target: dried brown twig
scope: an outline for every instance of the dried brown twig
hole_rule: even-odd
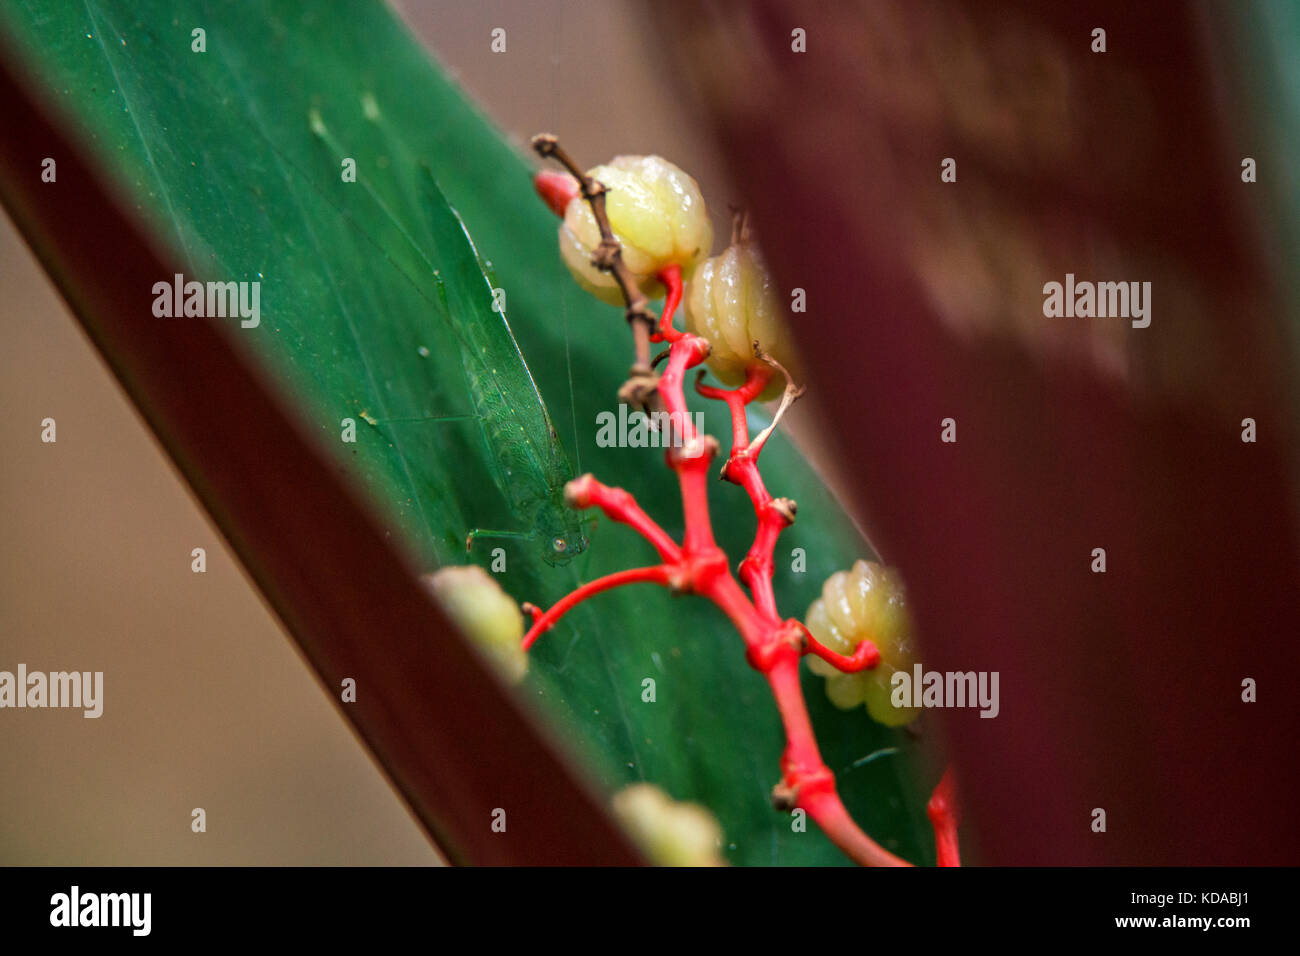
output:
[[[633,331],[635,356],[628,379],[618,391],[620,400],[649,412],[662,409],[662,403],[658,396],[659,375],[653,369],[650,357],[650,338],[658,319],[623,259],[621,245],[614,234],[607,214],[605,197],[608,189],[603,184],[587,175],[558,143],[557,137],[552,134],[539,134],[531,140],[533,149],[543,158],[554,158],[578,181],[582,197],[588,202],[601,234],[601,241],[593,252],[592,265],[612,276],[619,286],[626,303],[625,316]]]

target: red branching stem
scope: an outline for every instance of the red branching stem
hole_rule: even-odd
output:
[[[774,798],[782,807],[803,809],[846,854],[863,865],[908,865],[867,836],[852,820],[835,789],[833,775],[820,756],[800,685],[798,666],[799,657],[811,648],[802,623],[779,618],[771,591],[772,551],[777,533],[793,519],[793,501],[772,498],[766,492],[743,434],[737,436],[740,454],[727,464],[738,464],[741,482],[755,499],[759,522],[754,545],[740,569],[754,599],[748,599],[728,569],[726,557],[713,539],[707,499],[707,481],[718,443],[708,436],[699,435],[687,415],[683,387],[684,374],[708,355],[705,341],[684,333],[672,345],[659,389],[676,432],[666,459],[680,480],[686,530],[680,549],[625,490],[606,486],[589,474],[572,480],[566,488],[566,501],[574,508],[599,507],[611,518],[634,528],[656,548],[665,564],[611,574],[581,587],[536,618],[523,643],[526,650],[572,606],[599,592],[632,582],[658,582],[680,593],[693,592],[712,600],[733,622],[745,643],[748,662],[769,679],[788,741]],[[755,375],[741,389],[740,405],[763,389],[763,376]],[[865,662],[868,651],[855,651],[855,658],[843,658],[851,668]]]
[[[836,846],[857,863],[866,866],[891,867],[910,867],[912,864],[883,848],[868,836],[853,820],[837,794],[833,790],[810,795],[801,805]]]
[[[927,806],[927,814],[934,829],[938,867],[956,867],[961,866],[957,830],[960,820],[960,812],[953,772],[950,765],[945,771],[933,792]]]
[[[787,744],[782,760],[783,779],[777,790],[777,801],[784,799],[786,806],[803,809],[838,847],[860,864],[874,866],[908,866],[912,865],[880,846],[858,827],[845,808],[836,790],[833,776],[821,758],[800,686],[797,649],[787,645],[787,649],[778,655],[766,675],[772,690],[785,727]]]
[[[696,380],[695,389],[701,395],[707,398],[724,401],[728,406],[732,417],[733,440],[731,452],[733,456],[741,449],[749,446],[746,406],[757,398],[771,379],[772,369],[767,366],[754,364],[748,367],[746,381],[736,389],[726,389],[702,385],[703,369]]]
[[[697,434],[684,397],[684,380],[686,371],[702,362],[708,353],[708,343],[701,338],[683,333],[670,347],[668,362],[659,382],[659,392],[668,413],[669,425],[673,430],[666,459],[669,465],[678,475],[682,495],[685,530],[683,549],[689,554],[704,554],[716,550],[707,498],[709,467],[718,450],[715,439]]]
[[[758,455],[762,445],[755,449],[749,441],[746,406],[760,395],[772,378],[773,368],[765,364],[751,364],[747,370],[746,381],[736,389],[728,390],[718,389],[696,383],[696,391],[705,396],[725,401],[731,413],[733,434],[731,451],[722,473],[723,478],[744,488],[754,507],[757,523],[754,541],[739,567],[740,576],[750,591],[757,606],[774,618],[778,617],[772,583],[774,548],[780,532],[794,520],[795,504],[787,499],[774,500],[767,491],[758,468]]]
[[[738,569],[741,578],[749,589],[757,606],[772,617],[777,615],[773,588],[774,556],[775,543],[780,532],[790,521],[775,507],[776,503],[769,498],[761,504],[754,504],[758,515],[758,525],[753,543]]]
[[[668,361],[659,383],[659,390],[673,425],[680,431],[673,444],[685,451],[690,449],[697,435],[690,417],[684,395],[684,380],[686,371],[702,363],[709,353],[710,347],[706,340],[683,332],[670,348]]]
[[[854,673],[875,668],[880,662],[880,653],[875,643],[868,639],[862,640],[850,655],[842,655],[828,648],[814,637],[807,628],[800,624],[804,639],[805,653],[811,653],[826,661],[839,670],[846,673]]]
[[[680,264],[673,264],[657,273],[657,277],[667,290],[664,308],[656,331],[650,338],[650,342],[676,342],[684,333],[673,327],[673,316],[681,301],[683,290],[682,272]]]
[[[605,485],[588,473],[568,483],[566,487],[566,502],[570,507],[581,509],[598,506],[607,517],[615,521],[628,525],[642,535],[657,551],[665,563],[675,563],[681,559],[681,550],[667,533],[640,508],[632,494],[621,488]]]
[[[782,624],[763,615],[753,604],[729,572],[715,576],[699,592],[720,608],[733,623],[745,643],[747,658],[751,665],[760,670],[774,639],[774,631]]]
[[[569,609],[591,596],[626,584],[648,582],[666,585],[668,581],[668,570],[663,564],[616,572],[589,582],[568,594],[543,614],[535,617],[535,622],[523,639],[522,646],[524,650],[530,649],[540,635],[551,628]]]
[[[773,620],[748,601],[730,574],[716,576],[701,592],[726,612],[746,642],[749,664],[767,676],[788,740],[782,760],[782,779],[773,794],[779,808],[804,810],[842,851],[863,866],[907,866],[911,864],[879,846],[853,822],[836,790],[832,773],[822,760],[800,685],[798,664],[802,650],[804,627],[798,622]]]
[[[611,574],[581,586],[545,612],[526,604],[534,623],[522,643],[526,650],[570,608],[589,597],[627,583],[650,582],[708,598],[726,614],[741,635],[749,664],[768,679],[786,734],[780,781],[772,793],[777,808],[805,811],[843,852],[862,865],[899,866],[911,865],[877,844],[853,821],[836,790],[834,776],[821,757],[800,683],[799,663],[803,654],[813,653],[848,674],[877,666],[881,655],[873,642],[863,641],[850,656],[837,654],[817,641],[798,620],[780,618],[773,593],[774,551],[779,533],[795,520],[796,504],[788,498],[771,498],[758,471],[758,456],[781,415],[802,392],[776,360],[758,350],[742,386],[728,390],[695,383],[698,394],[727,403],[732,419],[732,446],[721,477],[744,488],[753,505],[757,520],[754,541],[737,571],[749,595],[733,575],[713,535],[707,497],[710,467],[719,450],[717,440],[699,433],[691,421],[684,394],[685,374],[708,358],[709,342],[673,327],[672,318],[682,299],[681,268],[673,265],[656,274],[667,290],[663,316],[655,325],[625,263],[605,211],[604,187],[586,177],[553,137],[545,133],[532,141],[540,155],[557,159],[572,176],[538,174],[537,191],[559,215],[577,194],[588,200],[603,234],[595,264],[613,274],[623,293],[636,338],[636,366],[624,390],[667,411],[668,447],[666,461],[680,483],[685,530],[680,547],[645,513],[626,490],[604,485],[588,473],[566,485],[566,503],[573,508],[599,507],[607,516],[636,530],[656,549],[663,563]],[[941,865],[957,865],[956,804],[950,777],[946,773],[929,804]],[[788,387],[771,425],[750,441],[745,408],[764,391],[776,371],[785,376]],[[648,358],[648,341],[669,341],[668,361],[656,382]]]
[[[708,469],[712,455],[689,458],[682,457],[675,466],[680,482],[685,527],[683,547],[687,554],[697,555],[707,553],[717,548],[713,535],[707,497],[709,476]]]

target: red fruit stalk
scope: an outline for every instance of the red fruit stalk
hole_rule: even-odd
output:
[[[671,320],[682,295],[681,267],[669,266],[656,275],[668,291],[663,316],[656,324],[642,297],[626,295],[629,322],[646,328],[637,338],[637,358],[632,377],[619,394],[639,396],[647,408],[666,411],[672,434],[665,460],[680,484],[685,530],[680,546],[647,514],[627,491],[602,484],[591,474],[582,475],[566,485],[566,504],[577,509],[598,508],[609,518],[633,528],[655,548],[662,563],[612,574],[583,585],[545,612],[526,605],[534,620],[522,643],[527,650],[575,604],[604,591],[630,583],[655,583],[679,593],[696,593],[714,602],[730,619],[745,643],[747,662],[767,678],[784,726],[786,744],[772,801],[779,810],[803,809],[841,850],[861,865],[911,866],[875,842],[850,817],[837,792],[833,775],[821,757],[801,688],[798,665],[803,654],[813,653],[846,673],[876,667],[881,657],[871,641],[863,641],[850,656],[838,654],[819,643],[798,620],[781,618],[776,607],[772,582],[774,550],[779,533],[795,521],[795,501],[770,496],[758,469],[759,455],[785,409],[802,393],[776,361],[759,354],[766,364],[752,366],[743,384],[733,390],[704,386],[697,375],[695,389],[704,397],[727,403],[732,417],[732,446],[721,476],[746,490],[758,519],[753,543],[738,569],[748,595],[731,573],[728,558],[714,540],[706,490],[719,445],[715,439],[695,431],[683,393],[686,373],[706,360],[711,347],[705,339],[674,328]],[[555,213],[562,215],[569,201],[580,195],[590,203],[604,236],[613,237],[604,210],[602,186],[586,177],[551,137],[537,137],[533,143],[540,155],[557,158],[571,174],[539,173],[534,184]],[[957,865],[956,820],[950,773],[946,773],[929,805],[941,865]],[[788,383],[779,409],[769,427],[751,441],[744,408],[761,394],[776,371],[785,375]],[[644,342],[670,342],[666,367],[657,380],[645,359]],[[633,285],[617,272],[623,267],[616,249],[605,248],[595,264],[615,275],[625,292]]]
[[[960,866],[960,857],[957,833],[960,815],[952,769],[948,768],[933,792],[927,807],[927,814],[934,829],[936,843],[937,861],[939,866]]]
[[[538,194],[552,211],[562,218],[569,202],[579,194],[579,183],[570,174],[543,170],[537,173],[534,179],[534,186]]]

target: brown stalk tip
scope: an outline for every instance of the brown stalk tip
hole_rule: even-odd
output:
[[[554,134],[548,133],[542,133],[534,136],[531,141],[532,148],[542,157],[550,157],[554,154],[558,145],[558,139]]]
[[[797,504],[793,499],[782,497],[773,500],[771,504],[772,509],[784,518],[788,524],[793,524],[795,520],[797,512]]]
[[[775,786],[772,792],[772,802],[775,809],[779,811],[791,811],[796,808],[797,794],[794,789],[782,783]]]
[[[751,237],[750,219],[748,210],[732,206],[732,222],[731,245],[750,243]]]

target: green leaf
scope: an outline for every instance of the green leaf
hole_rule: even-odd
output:
[[[273,377],[307,424],[368,493],[396,536],[424,566],[465,562],[464,537],[473,528],[520,532],[525,537],[476,540],[474,560],[488,565],[492,547],[505,551],[504,588],[518,599],[548,605],[585,579],[654,560],[653,551],[627,528],[583,525],[591,544],[569,564],[547,563],[549,495],[580,470],[632,491],[674,537],[682,532],[676,485],[656,449],[596,447],[596,415],[616,405],[632,351],[621,314],[578,291],[559,260],[555,219],[531,193],[531,167],[465,99],[384,6],[362,2],[316,5],[270,0],[255,5],[151,0],[52,4],[33,0],[8,5],[1,17],[41,79],[193,279],[261,282],[261,325],[231,330]],[[814,827],[800,834],[769,804],[784,739],[765,681],[747,666],[740,639],[712,604],[641,584],[597,596],[538,643],[524,693],[535,698],[602,784],[612,789],[642,778],[715,811],[736,864],[820,864],[846,861]],[[907,735],[874,725],[861,709],[842,714],[825,701],[820,679],[805,675],[805,690],[826,758],[856,819],[884,846],[920,863],[933,861],[913,746]],[[771,492],[800,500],[799,521],[780,540],[775,584],[782,613],[801,617],[827,575],[872,552],[820,481],[783,437],[775,437],[764,454],[764,475]],[[710,493],[718,540],[737,559],[753,535],[753,512],[741,489],[719,482]],[[726,414],[700,401],[709,433],[728,436]],[[793,548],[806,551],[806,572],[791,572]],[[344,418],[356,421],[356,443],[341,441]],[[644,678],[656,680],[656,702],[641,701]],[[205,30],[206,53],[191,50],[195,28]],[[493,311],[493,289],[505,290],[506,313]],[[862,764],[861,758],[890,746],[901,752]],[[342,176],[344,158],[356,160],[357,182]]]

